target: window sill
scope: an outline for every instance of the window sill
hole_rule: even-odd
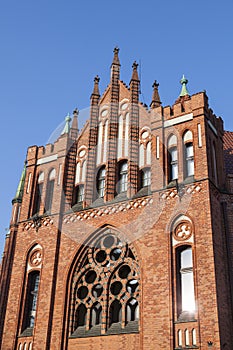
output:
[[[33,328],[29,327],[28,327],[18,336],[21,337],[31,337],[33,334]]]
[[[101,336],[115,335],[120,334],[124,334],[139,333],[138,326],[138,321],[131,321],[126,324],[125,328],[121,328],[121,324],[120,322],[112,324],[109,328],[106,333],[102,334],[101,333],[101,325],[97,325],[93,327],[89,330],[86,330],[86,326],[78,327],[72,334],[69,338],[71,339],[75,338],[79,338]]]

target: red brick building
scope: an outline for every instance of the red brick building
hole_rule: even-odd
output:
[[[90,106],[90,118],[79,133],[78,128],[78,110],[74,111],[73,118],[67,117],[64,129],[56,141],[43,147],[32,146],[28,148],[27,159],[13,205],[12,217],[3,255],[0,283],[1,287],[0,304],[1,311],[0,328],[0,343],[3,350],[67,350],[109,349],[113,350],[206,349],[233,349],[233,277],[232,273],[233,263],[233,133],[224,131],[222,119],[215,116],[209,107],[206,93],[202,92],[189,96],[186,86],[188,81],[183,77],[181,94],[172,106],[162,107],[156,81],[153,86],[152,100],[149,108],[139,102],[140,83],[135,62],[129,87],[120,80],[120,63],[116,47],[111,68],[110,83],[101,97],[99,91],[99,78],[95,77]]]

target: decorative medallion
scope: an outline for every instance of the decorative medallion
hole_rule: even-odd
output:
[[[175,239],[179,241],[184,241],[188,239],[192,236],[193,232],[191,223],[189,222],[180,222],[176,227],[173,233]]]
[[[31,266],[36,267],[40,265],[42,261],[42,251],[39,249],[37,249],[33,251],[30,257],[30,262]]]

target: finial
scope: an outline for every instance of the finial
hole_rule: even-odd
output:
[[[96,75],[94,79],[94,86],[92,95],[100,96],[99,89],[99,83],[100,79],[98,75]]]
[[[139,81],[139,78],[137,70],[138,64],[136,61],[134,61],[132,67],[133,69],[131,81],[133,80],[135,81]]]
[[[112,64],[120,65],[119,56],[118,58],[119,48],[116,46],[113,51],[114,53],[113,61]]]
[[[65,121],[66,123],[62,132],[61,135],[68,134],[70,130],[70,124],[71,118],[69,114],[69,112],[65,118]]]
[[[159,85],[159,83],[155,80],[152,86],[153,87],[153,91],[152,100],[150,105],[151,109],[158,107],[161,105],[161,102],[158,89]]]
[[[159,85],[160,84],[156,81],[158,80],[155,80],[152,86],[154,89],[158,89]]]
[[[182,97],[188,95],[189,95],[189,93],[187,89],[187,86],[186,86],[188,82],[188,81],[185,77],[183,73],[182,80],[181,78],[180,82],[182,85],[182,87],[181,92],[179,96]]]
[[[73,116],[78,116],[79,112],[78,108],[75,108],[73,112]]]
[[[132,67],[134,70],[137,70],[138,64],[136,61],[134,61]]]

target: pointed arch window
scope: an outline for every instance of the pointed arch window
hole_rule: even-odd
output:
[[[98,303],[96,303],[96,305],[95,303],[91,309],[90,316],[90,326],[93,327],[97,325],[101,324],[102,314],[102,306]]]
[[[134,321],[138,320],[139,316],[139,307],[138,303],[136,299],[133,298],[127,303],[126,310],[127,315],[126,316],[127,322]]]
[[[32,215],[36,214],[40,212],[40,208],[41,204],[42,195],[44,180],[44,172],[41,172],[38,176],[36,186],[34,200],[33,211]]]
[[[110,308],[110,322],[109,320],[110,327],[113,323],[117,323],[121,322],[122,318],[122,308],[121,304],[118,300],[114,300],[111,305]]]
[[[37,304],[38,292],[39,287],[40,275],[39,271],[34,271],[28,274],[28,283],[27,288],[25,305],[24,324],[24,329],[29,328],[33,328],[34,326],[35,321]]]
[[[124,161],[119,164],[119,188],[119,193],[122,193],[127,191],[128,177],[128,166],[127,161]]]
[[[70,337],[80,337],[92,335],[127,333],[135,332],[138,323],[139,315],[139,267],[131,246],[123,241],[115,234],[115,230],[108,228],[102,230],[97,232],[95,238],[90,241],[79,257],[75,266],[71,283],[72,289],[70,303],[70,320],[69,331]],[[133,327],[129,326],[132,321],[134,322]]]
[[[87,309],[85,305],[84,304],[80,304],[77,309],[76,311],[75,318],[75,328],[82,327],[86,325],[87,311]]]
[[[194,175],[194,158],[193,139],[193,135],[191,131],[189,130],[188,130],[184,133],[183,137],[184,153],[184,177],[186,178]]]
[[[53,198],[54,188],[56,172],[55,169],[52,169],[49,174],[46,191],[45,206],[45,211],[48,213],[50,213],[52,208]]]
[[[97,192],[99,197],[102,198],[104,197],[105,187],[105,183],[106,169],[107,168],[103,167],[99,169],[97,176]]]

